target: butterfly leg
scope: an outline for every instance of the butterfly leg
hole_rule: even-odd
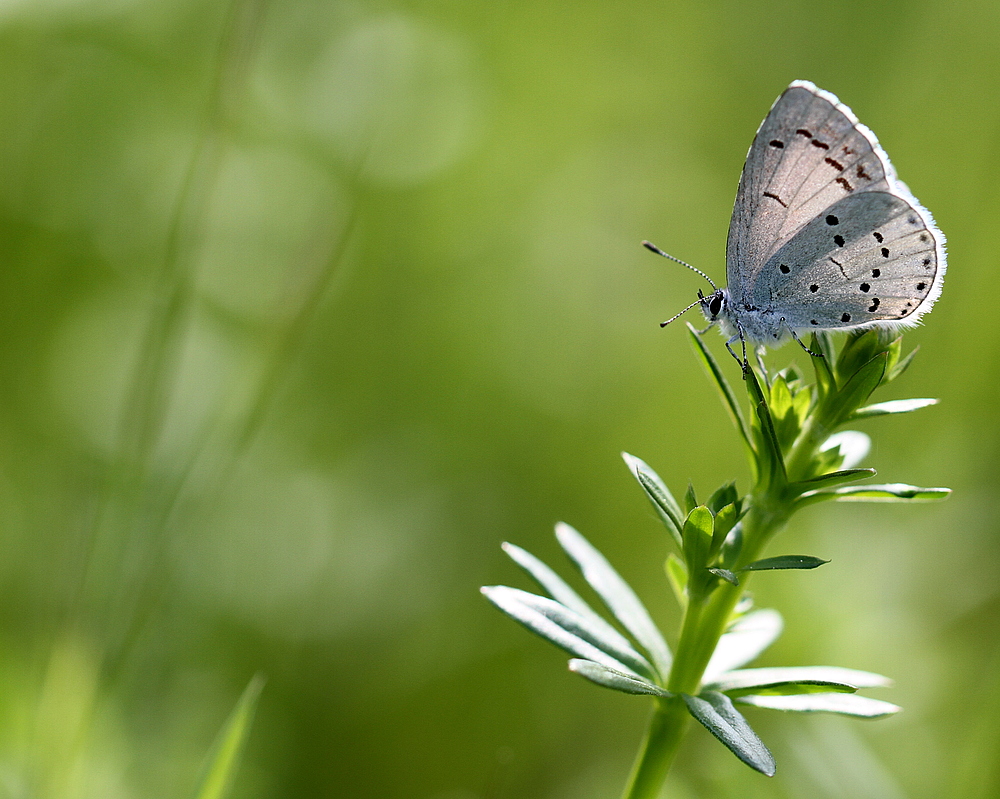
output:
[[[741,326],[737,325],[737,333],[728,339],[725,346],[730,353],[741,366],[744,380],[749,370],[746,352],[746,340]],[[735,353],[731,345],[738,339],[742,346],[742,359]]]
[[[822,353],[814,352],[806,346],[791,328],[786,326],[786,327],[793,338],[802,348],[806,352],[811,356],[820,358],[824,357]]]

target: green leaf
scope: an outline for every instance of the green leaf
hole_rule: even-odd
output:
[[[693,574],[702,569],[707,565],[709,554],[712,544],[714,524],[714,518],[710,510],[704,506],[699,506],[692,510],[685,521],[683,531],[683,541],[685,558],[687,563],[689,574]]]
[[[552,570],[540,560],[523,549],[512,544],[506,543],[501,546],[506,553],[544,588],[556,602],[580,615],[587,623],[587,628],[594,631],[595,638],[583,637],[614,655],[613,651],[635,653],[631,643],[620,632],[593,610],[587,602],[583,599]],[[623,661],[630,664],[636,671],[643,673],[643,662],[648,670],[652,668],[640,655],[641,663],[630,663],[627,659]],[[602,642],[607,642],[606,648]]]
[[[727,569],[721,568],[709,568],[708,571],[735,586],[739,586],[739,580],[733,572]]]
[[[737,619],[721,637],[704,673],[704,682],[708,683],[724,673],[740,667],[753,660],[771,644],[781,633],[783,626],[782,618],[777,611],[770,609],[762,609],[747,614]]]
[[[713,379],[722,396],[724,404],[734,424],[741,435],[747,447],[752,451],[753,447],[748,429],[735,395],[719,366],[695,328],[688,322],[688,328],[691,339],[702,362],[709,374]]]
[[[813,490],[830,487],[870,477],[876,475],[876,470],[871,468],[855,468],[826,473],[794,484],[795,488],[800,491]]]
[[[895,400],[877,403],[860,408],[850,416],[849,420],[892,414],[906,413],[937,404],[939,400],[931,398],[913,398],[915,399]]]
[[[485,597],[504,613],[530,630],[573,655],[597,662],[632,675],[654,678],[655,672],[647,661],[635,651],[622,651],[611,642],[602,638],[598,632],[588,625],[582,616],[552,600],[507,586],[485,586],[481,590]]]
[[[219,733],[208,755],[196,790],[193,795],[195,799],[222,799],[228,794],[244,750],[264,681],[263,677],[258,674],[252,678]]]
[[[771,480],[783,482],[787,479],[783,457],[779,441],[775,432],[770,414],[765,402],[760,402],[756,407],[756,414],[760,424],[760,446],[758,456],[770,475]]]
[[[556,527],[556,535],[563,548],[578,567],[586,580],[601,598],[612,613],[650,656],[659,674],[664,676],[669,674],[672,658],[669,648],[645,607],[631,588],[620,576],[601,553],[573,528],[560,522]]]
[[[900,359],[894,366],[890,365],[885,382],[891,382],[901,375],[908,368],[919,349],[919,345],[905,356]]]
[[[848,334],[842,347],[836,363],[836,373],[840,383],[845,384],[865,365],[885,351],[888,360],[887,346],[880,331],[876,329],[870,329],[865,331],[855,331]]]
[[[683,525],[684,514],[679,505],[658,475],[642,460],[631,455],[623,452],[622,456],[631,472],[633,473],[649,499],[661,520],[667,528],[678,548],[682,548],[681,530]]]
[[[698,506],[695,490],[691,482],[689,482],[686,490],[684,499],[685,513],[688,514]]]
[[[813,569],[830,561],[811,556],[790,555],[766,558],[752,562],[741,568],[740,571],[755,571],[801,569]]]
[[[824,356],[811,359],[816,376],[816,384],[819,397],[823,398],[834,392],[837,387],[837,382],[833,372],[834,361],[834,349],[828,333],[814,333],[810,345],[810,349]]]
[[[725,506],[738,503],[739,499],[734,482],[730,481],[715,491],[705,505],[711,510],[713,514],[716,514]]]
[[[630,694],[651,695],[666,698],[670,698],[672,694],[653,683],[607,667],[593,661],[574,658],[569,661],[569,669],[600,686]]]
[[[785,683],[814,684],[820,683],[841,685],[848,691],[854,691],[862,688],[889,687],[893,682],[885,676],[870,672],[846,668],[827,666],[806,666],[804,667],[775,667],[735,670],[720,675],[710,683],[706,683],[705,687],[721,692],[742,691]]]
[[[828,491],[813,491],[802,494],[795,502],[797,508],[824,501],[883,502],[922,501],[936,501],[945,499],[950,495],[951,489],[940,487],[924,488],[898,483],[892,484],[857,486],[850,486]]]
[[[687,594],[688,574],[686,565],[676,554],[672,553],[668,556],[665,565],[665,570],[672,589],[682,610],[686,608],[688,599]]]
[[[717,554],[721,549],[729,533],[738,521],[739,516],[736,504],[728,504],[719,510],[716,514],[714,521],[714,527],[711,548],[711,557]]]
[[[866,401],[878,386],[884,376],[886,367],[887,353],[883,351],[868,361],[856,371],[831,400],[834,406],[828,426],[834,427],[841,423]]]
[[[777,439],[782,448],[789,448],[800,431],[800,419],[793,402],[793,398],[784,377],[778,374],[771,385],[769,407]]]
[[[773,756],[725,694],[709,691],[697,697],[682,695],[690,713],[743,762],[752,768],[768,776],[773,776],[776,768]]]
[[[900,710],[899,706],[883,701],[851,694],[837,693],[819,693],[788,696],[773,696],[749,695],[740,697],[735,701],[753,706],[791,712],[805,713],[826,712],[864,718],[879,718],[894,714]]]
[[[529,552],[514,544],[505,541],[501,547],[507,555],[534,579],[554,600],[584,616],[591,616],[606,624],[602,618],[596,614],[586,601],[547,565]]]

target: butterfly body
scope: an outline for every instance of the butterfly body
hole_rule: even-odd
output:
[[[930,215],[899,180],[875,136],[833,95],[805,81],[796,81],[779,97],[761,125],[750,148],[739,185],[727,244],[727,287],[700,299],[701,311],[727,335],[727,347],[737,342],[775,346],[791,336],[819,330],[832,331],[876,327],[896,328],[914,325],[939,296],[946,266],[944,238]]]

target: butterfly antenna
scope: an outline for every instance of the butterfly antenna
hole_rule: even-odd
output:
[[[681,316],[696,305],[702,302],[704,298],[699,290],[699,298],[681,311],[669,319],[661,323],[661,328],[666,326]]]
[[[717,291],[718,287],[707,274],[692,265],[664,252],[649,241],[643,241],[642,245],[651,251],[670,260],[674,261],[688,268],[706,279],[713,289]]]

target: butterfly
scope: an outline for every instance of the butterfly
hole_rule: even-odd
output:
[[[731,345],[741,342],[746,365],[746,344],[777,346],[790,336],[809,352],[799,336],[811,331],[836,331],[880,327],[893,329],[915,325],[939,297],[946,268],[945,239],[927,211],[896,177],[894,169],[874,134],[835,96],[807,81],[795,81],[777,98],[751,144],[739,183],[727,243],[726,266],[728,287],[719,289],[704,273],[685,263],[708,280],[714,290],[683,310],[699,305],[712,326],[717,324],[727,337],[726,348],[740,362]],[[652,244],[643,244],[656,253],[666,255]]]

